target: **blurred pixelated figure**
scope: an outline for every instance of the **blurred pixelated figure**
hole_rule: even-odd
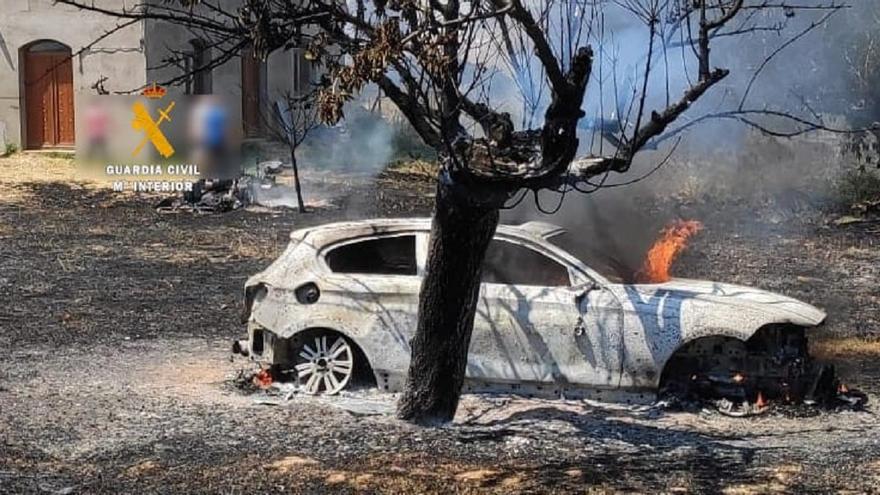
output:
[[[86,145],[85,154],[86,159],[96,161],[109,159],[108,140],[108,132],[111,122],[110,114],[102,103],[95,101],[91,101],[86,108],[84,117]]]
[[[190,125],[190,139],[194,162],[199,165],[203,176],[220,178],[231,174],[228,157],[229,131],[229,115],[219,98],[209,95],[199,97],[192,109],[189,119]]]

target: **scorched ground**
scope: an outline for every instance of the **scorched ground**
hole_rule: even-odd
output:
[[[715,412],[679,412],[507,397],[466,396],[454,425],[443,429],[416,428],[392,419],[393,397],[360,392],[337,403],[330,399],[242,394],[232,383],[238,369],[251,369],[245,360],[230,361],[227,342],[239,336],[240,289],[246,277],[264,267],[281,252],[292,229],[352,217],[425,214],[429,202],[414,185],[383,178],[381,191],[373,179],[320,177],[347,198],[334,200],[338,207],[303,215],[242,210],[222,215],[157,214],[152,207],[156,198],[114,194],[102,185],[71,183],[68,161],[14,157],[0,161],[0,287],[5,303],[0,310],[0,346],[0,491],[56,493],[140,492],[144,493],[499,492],[579,491],[587,489],[748,493],[853,491],[872,492],[880,485],[880,422],[872,412],[819,412],[807,418],[770,413],[749,419],[728,418]],[[868,227],[833,227],[822,209],[799,212],[785,223],[755,221],[752,209],[693,205],[687,217],[699,218],[705,226],[677,265],[677,275],[752,285],[814,302],[828,312],[827,339],[812,344],[814,353],[836,363],[845,382],[866,391],[876,405],[880,386],[877,270],[880,265],[876,236]]]

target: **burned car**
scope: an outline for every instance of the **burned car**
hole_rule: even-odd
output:
[[[467,365],[466,391],[489,391],[632,402],[653,401],[661,389],[681,389],[748,401],[763,393],[766,398],[809,395],[828,375],[808,358],[805,331],[822,324],[826,314],[807,303],[758,289],[708,281],[674,279],[662,284],[613,283],[549,240],[565,230],[541,221],[518,225],[500,225],[487,253]],[[427,219],[381,219],[336,223],[294,231],[283,254],[265,270],[246,281],[244,318],[248,326],[248,340],[235,343],[236,350],[278,374],[297,380],[303,392],[331,395],[359,383],[372,383],[382,390],[399,391],[403,386],[410,358],[410,342],[416,327],[419,289],[427,257],[431,222]]]

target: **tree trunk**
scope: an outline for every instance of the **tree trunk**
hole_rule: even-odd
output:
[[[295,147],[291,146],[290,149],[291,161],[293,170],[294,178],[294,182],[298,205],[298,210],[301,214],[305,212],[305,207],[302,195],[297,162],[295,155]]]
[[[420,291],[417,330],[411,344],[411,360],[405,391],[398,405],[398,417],[415,423],[428,425],[449,422],[455,415],[465,375],[469,345],[479,296],[482,263],[499,221],[499,208],[491,202],[479,204],[474,202],[474,192],[454,184],[441,172],[437,193],[426,272]]]

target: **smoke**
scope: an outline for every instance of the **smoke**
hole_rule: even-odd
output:
[[[664,224],[664,217],[649,214],[626,191],[610,189],[579,197],[574,193],[564,198],[544,192],[539,194],[539,200],[544,207],[560,207],[554,214],[541,213],[535,208],[535,204],[528,199],[514,209],[503,212],[502,223],[516,224],[531,220],[541,220],[564,226],[568,232],[552,240],[600,273],[616,281],[630,280],[632,276],[640,267],[645,253]]]
[[[641,181],[619,187],[602,188],[588,195],[572,190],[564,194],[547,191],[526,198],[514,208],[502,212],[502,223],[516,224],[531,220],[541,220],[563,226],[569,233],[557,243],[604,275],[618,281],[629,281],[641,265],[647,252],[663,227],[678,219],[704,221],[707,230],[727,229],[758,236],[768,235],[777,227],[806,228],[832,199],[835,180],[844,161],[841,156],[840,136],[823,133],[788,140],[768,137],[755,131],[746,131],[740,143],[743,148],[733,151],[725,147],[707,152],[703,143],[689,148],[684,140],[671,159],[654,173]],[[665,157],[661,151],[649,151],[639,156],[628,174],[605,178],[605,185],[621,184],[646,175]]]
[[[319,125],[309,131],[304,141],[295,150],[300,180],[306,208],[322,208],[331,207],[351,192],[352,187],[366,183],[380,173],[399,151],[400,126],[386,119],[381,114],[364,109],[361,100],[348,103],[344,110],[345,118],[333,126]],[[252,192],[257,202],[263,206],[297,208],[297,199],[292,176],[288,173],[272,182],[263,182],[254,186]],[[291,164],[290,150],[286,142],[273,141],[258,144],[252,152],[251,165],[255,174],[262,177],[261,168],[274,168]]]
[[[379,114],[365,110],[355,103],[349,103],[345,109],[345,118],[334,126],[323,126],[314,131],[302,146],[302,162],[307,167],[327,169],[373,175],[381,171],[395,153],[394,142],[396,131],[395,126],[384,119]]]
[[[605,177],[605,186],[637,180],[635,184],[601,189],[591,194],[542,192],[535,201],[530,197],[501,216],[506,224],[540,219],[564,226],[571,234],[557,242],[612,279],[628,279],[638,269],[661,228],[674,219],[704,219],[708,230],[718,225],[763,235],[775,225],[797,228],[835,195],[835,182],[850,164],[842,151],[844,135],[816,132],[793,139],[771,138],[734,120],[709,120],[698,123],[683,133],[669,160],[652,175],[651,171],[672,151],[676,138],[639,154],[628,173]],[[864,97],[856,92],[849,76],[854,72],[852,52],[858,41],[876,29],[879,6],[874,2],[857,2],[773,56],[753,83],[742,108],[782,110],[809,120],[821,119],[830,128],[845,128],[865,118],[855,115]],[[632,98],[634,85],[642,80],[648,36],[646,27],[623,12],[608,8],[605,20],[605,44],[593,46],[597,55],[583,108],[587,115],[580,133],[582,154],[609,154],[614,148],[596,136],[602,125],[621,125],[631,134],[633,122],[624,118]],[[784,25],[782,32],[764,31],[718,39],[712,45],[712,66],[730,68],[730,75],[696,103],[672,129],[704,114],[738,108],[752,77],[766,58],[793,36],[805,30],[824,13],[803,11],[788,12],[777,11],[776,16],[761,13],[760,26]],[[661,45],[648,86],[646,111],[663,109],[669,100],[677,100],[689,81],[697,76],[692,53],[685,53],[688,62],[682,62],[681,48],[669,48],[665,56]],[[791,130],[786,122],[764,119],[761,123],[773,129]]]
[[[711,66],[730,69],[730,74],[693,105],[683,120],[674,124],[674,128],[707,113],[738,109],[779,109],[814,121],[818,112],[851,115],[866,105],[864,95],[853,94],[856,79],[864,83],[864,52],[869,49],[880,18],[880,7],[874,2],[861,1],[833,12],[827,9],[774,8],[743,11],[711,43]],[[648,25],[627,9],[630,5],[650,2],[594,2],[589,9],[599,15],[576,12],[575,17],[583,14],[584,33],[576,45],[592,44],[594,52],[593,68],[583,108],[587,116],[582,120],[582,153],[608,151],[608,144],[597,138],[596,133],[601,127],[634,131],[648,52],[650,33]],[[697,79],[697,62],[689,38],[696,27],[679,27],[669,11],[662,14],[653,46],[650,75],[645,96],[646,110],[642,123],[652,110],[658,110],[679,99],[684,90]],[[538,64],[506,64],[498,62],[499,75],[493,77],[491,92],[493,104],[511,113],[515,123],[526,122],[522,102],[538,99],[541,103],[537,111],[537,124],[550,99],[550,93],[539,84],[526,84],[531,80],[543,80]],[[741,123],[731,120],[702,125],[694,141],[715,148],[720,141],[738,149],[746,128]],[[547,33],[564,66],[569,62],[571,23],[580,24],[582,20],[554,14],[549,16]],[[790,130],[792,122],[765,120],[773,129]],[[829,5],[817,2],[802,2],[801,5]]]

